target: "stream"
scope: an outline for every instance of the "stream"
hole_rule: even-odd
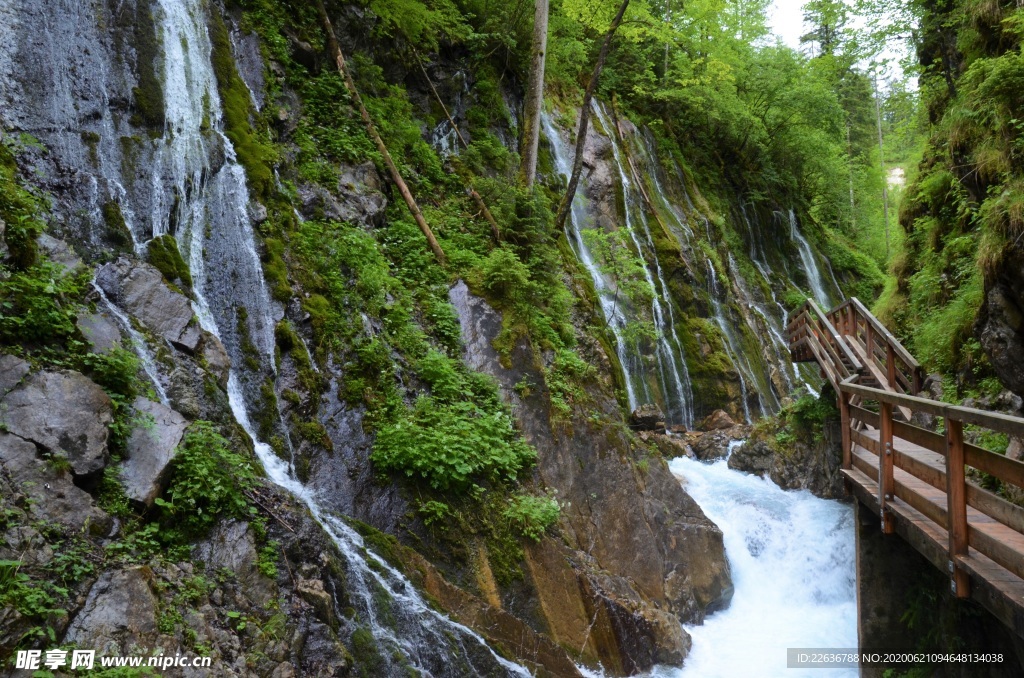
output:
[[[856,557],[852,506],[848,504],[821,499],[806,491],[784,491],[770,480],[727,468],[726,458],[707,464],[681,456],[671,461],[669,467],[711,520],[722,529],[735,590],[730,607],[707,617],[703,625],[686,625],[694,643],[682,669],[660,668],[650,675],[659,678],[723,678],[735,676],[785,676],[794,674],[787,666],[787,648],[857,648]],[[857,668],[815,669],[815,677],[857,676]]]

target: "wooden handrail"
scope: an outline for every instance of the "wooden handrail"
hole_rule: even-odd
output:
[[[987,474],[1004,484],[1024,488],[1024,463],[967,442],[964,429],[967,425],[1024,438],[1024,418],[917,397],[924,376],[920,364],[860,301],[852,297],[825,314],[811,298],[790,313],[786,329],[794,361],[816,361],[837,392],[841,416],[843,474],[865,504],[877,506],[885,535],[906,529],[916,529],[917,537],[907,537],[924,553],[935,553],[936,546],[946,555],[952,592],[959,598],[971,596],[972,576],[990,582],[1004,582],[1015,576],[1024,591],[1024,509],[998,495],[968,481],[967,466]],[[943,434],[912,424],[914,412],[944,418]],[[864,404],[868,401],[878,403],[878,412]],[[924,539],[930,546],[917,545],[914,539]]]

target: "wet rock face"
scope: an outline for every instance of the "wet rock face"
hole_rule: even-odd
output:
[[[644,404],[637,408],[631,413],[630,420],[630,426],[636,430],[645,430],[650,431],[661,430],[665,430],[665,418],[664,414],[658,406],[653,404]]]
[[[728,461],[729,468],[768,477],[783,489],[807,489],[817,496],[832,499],[843,497],[841,422],[837,417],[825,419],[821,439],[799,439],[782,445],[775,439],[775,430],[758,431],[745,443],[733,452]]]
[[[539,452],[537,476],[546,486],[558,489],[560,501],[570,502],[571,510],[564,510],[561,525],[567,546],[548,539],[527,554],[527,570],[552,638],[564,647],[580,648],[579,662],[599,663],[617,674],[646,670],[655,662],[679,663],[688,650],[688,637],[678,632],[678,621],[700,621],[708,611],[726,605],[731,593],[731,580],[720,531],[682,489],[661,458],[650,457],[644,471],[638,471],[632,459],[636,443],[621,434],[596,429],[584,416],[573,416],[569,436],[550,422],[548,396],[542,389],[522,397],[512,387],[524,378],[541,385],[530,348],[522,344],[514,348],[507,370],[491,344],[501,327],[501,316],[459,282],[448,294],[459,315],[467,365],[496,377],[506,399],[511,402],[525,437]],[[609,420],[621,419],[616,401],[595,385],[591,385],[593,404]]]
[[[107,445],[108,427],[112,420],[112,408],[110,399],[100,387],[82,374],[72,371],[57,372],[41,372],[28,377],[23,384],[7,393],[0,402],[0,422],[8,432],[33,443],[50,454],[66,457],[75,476],[91,475],[103,469],[108,459]]]
[[[191,352],[195,351],[202,336],[199,324],[194,317],[189,298],[167,286],[160,271],[151,265],[122,258],[98,270],[95,281],[113,302],[136,318],[150,330],[179,348]]]
[[[0,475],[5,475],[10,480],[10,487],[5,489],[6,480],[0,478],[0,489],[10,497],[21,495],[28,499],[31,513],[36,520],[52,521],[78,531],[88,527],[91,532],[98,535],[106,534],[111,524],[110,518],[94,504],[92,497],[73,483],[71,475],[47,462],[35,444],[12,434],[0,432]]]
[[[122,570],[114,570],[103,573],[90,590],[85,604],[68,629],[63,642],[77,643],[79,647],[97,650],[97,654],[117,655],[130,653],[133,647],[149,648],[154,647],[158,632],[156,616],[157,610],[157,599],[150,587],[153,575],[149,568],[144,566]]]
[[[981,344],[1003,384],[1024,398],[1024,252],[1007,255],[994,284],[987,291],[975,330]]]

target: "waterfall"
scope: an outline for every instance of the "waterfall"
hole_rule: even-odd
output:
[[[432,676],[493,675],[530,676],[527,670],[497,655],[478,634],[431,609],[406,578],[366,548],[361,537],[339,519],[321,510],[317,497],[297,480],[289,467],[266,442],[260,440],[250,420],[250,410],[263,380],[273,377],[273,329],[276,316],[265,286],[248,211],[249,195],[243,168],[238,164],[230,141],[224,136],[221,105],[210,58],[211,46],[205,22],[207,4],[202,0],[160,0],[157,21],[164,53],[164,84],[167,106],[166,127],[153,180],[161,199],[154,202],[168,211],[176,204],[175,234],[190,263],[194,284],[194,308],[203,328],[221,339],[233,359],[228,381],[229,404],[236,419],[253,440],[255,450],[270,480],[301,500],[339,549],[346,563],[346,582],[358,620],[373,634],[385,673],[391,676],[413,670]],[[171,222],[165,213],[154,213],[154,234],[168,231]],[[254,346],[259,368],[251,366]]]
[[[646,281],[652,291],[651,311],[657,332],[656,342],[660,384],[665,403],[665,414],[669,422],[678,421],[689,427],[693,425],[693,394],[683,349],[676,330],[673,306],[657,255],[643,203],[627,174],[621,157],[616,136],[600,104],[594,103],[594,112],[609,136],[623,191],[625,228],[640,258]],[[644,244],[639,240],[633,221],[634,211],[638,217],[643,230]]]
[[[651,674],[660,678],[722,678],[755,675],[785,676],[793,671],[786,669],[787,647],[858,648],[854,524],[851,505],[818,498],[806,491],[784,491],[767,479],[729,469],[725,459],[708,465],[685,457],[670,461],[670,468],[712,521],[722,529],[735,590],[730,607],[707,617],[702,625],[686,626],[694,645],[682,669],[662,667]],[[813,675],[854,678],[859,673],[855,667],[834,670],[818,669]]]
[[[92,288],[99,296],[102,308],[112,314],[122,330],[128,334],[134,351],[139,358],[144,371],[152,383],[157,396],[162,404],[169,406],[170,402],[167,393],[159,377],[159,372],[154,358],[143,335],[133,327],[129,318],[113,303],[109,299],[101,287],[93,279],[91,283]]]
[[[739,378],[741,391],[741,401],[746,423],[752,423],[748,400],[748,390],[743,367],[752,373],[748,359],[740,346],[730,322],[726,317],[720,300],[721,290],[717,278],[714,263],[708,258],[707,263],[709,286],[709,294],[713,308],[713,318],[722,333],[725,343],[725,348]],[[761,395],[757,394],[764,412],[763,402],[760,401]]]
[[[831,302],[825,287],[821,273],[810,245],[798,227],[797,220],[794,212],[791,208],[788,213],[791,239],[796,246],[809,284],[814,297],[824,310],[831,308]]]
[[[628,322],[621,303],[617,303],[614,291],[605,278],[582,236],[588,221],[582,191],[577,191],[566,226],[566,236],[577,259],[589,273],[606,323],[611,330],[616,341],[616,353],[623,372],[629,407],[631,411],[640,405],[639,396],[644,396],[646,402],[650,401],[651,395],[645,381],[641,378],[642,366],[637,356],[629,354],[623,332]],[[550,146],[556,170],[567,181],[572,173],[572,157],[547,112],[542,112],[541,119],[545,134]],[[637,383],[641,387],[638,397]]]

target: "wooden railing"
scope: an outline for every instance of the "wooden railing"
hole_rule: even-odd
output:
[[[838,395],[842,424],[842,467],[849,486],[866,506],[878,508],[884,533],[898,531],[932,562],[950,573],[952,591],[959,597],[970,597],[972,581],[983,589],[975,598],[1024,638],[1024,508],[970,480],[972,468],[1003,485],[1024,489],[1024,463],[968,442],[973,434],[995,433],[1024,438],[1024,418],[938,402],[916,396],[922,386],[923,371],[915,359],[857,299],[850,299],[825,315],[811,299],[793,313],[788,328],[794,361],[817,361]],[[932,430],[916,425],[915,413],[939,418],[942,427]]]
[[[899,392],[915,396],[920,392],[923,380],[923,369],[909,352],[856,297],[852,297],[826,314],[830,322],[843,336],[849,337],[851,346],[855,349],[871,376],[880,383],[887,383]]]
[[[857,469],[877,482],[877,496],[884,532],[893,532],[893,504],[897,498],[947,531],[953,590],[959,598],[969,595],[968,574],[972,569],[969,549],[973,549],[1020,578],[1024,578],[1024,509],[966,480],[965,465],[986,473],[1004,483],[1024,489],[1024,463],[964,441],[964,425],[975,425],[986,430],[1024,437],[1024,419],[920,398],[856,384],[854,376],[840,384],[840,406],[843,423],[843,466],[847,469]],[[893,419],[894,406],[943,418],[946,432],[941,434]],[[853,396],[878,403],[879,413],[850,403]],[[864,455],[854,453],[854,444],[877,455],[877,465],[870,465]],[[945,507],[937,500],[939,494],[928,489],[934,489],[945,495]],[[858,421],[874,430],[857,430]]]
[[[817,361],[822,368],[826,377],[838,394],[840,382],[848,378],[863,373],[864,366],[860,358],[854,354],[850,347],[813,299],[809,299],[791,315],[787,327],[792,357],[797,361]]]

